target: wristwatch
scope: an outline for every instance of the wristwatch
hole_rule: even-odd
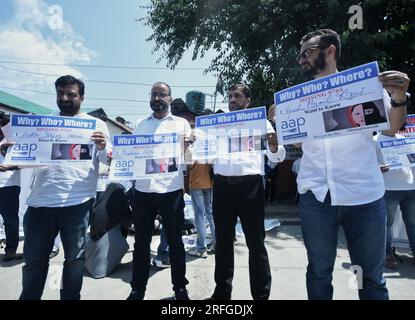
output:
[[[406,101],[400,103],[396,103],[391,97],[391,106],[395,108],[400,107],[406,107],[410,106],[410,97],[411,97],[410,93],[406,92]]]

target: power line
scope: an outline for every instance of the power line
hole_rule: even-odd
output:
[[[147,86],[151,87],[153,84],[148,83],[128,82],[121,81],[103,80],[92,80],[87,79],[86,82],[100,83],[115,84],[130,85]],[[30,74],[42,76],[57,77],[61,75],[36,72],[11,68],[3,66],[0,66],[0,68],[2,68],[11,71]],[[186,85],[169,85],[170,87],[175,88],[181,87],[184,88],[193,88],[197,87],[202,88],[215,88],[215,86],[193,85],[192,86]]]
[[[112,101],[134,102],[140,102],[149,103],[149,101],[138,100],[130,99],[124,99],[106,98],[98,98],[88,97],[87,99],[93,100]],[[55,95],[57,94],[52,94],[47,92],[34,90],[24,89],[9,87],[0,85],[0,88],[3,88],[13,90],[31,92],[43,94],[56,96]]]
[[[145,100],[124,99],[118,98],[99,98],[89,97],[85,97],[86,100],[90,100],[109,101],[129,102],[135,102],[144,103],[148,104],[150,102],[148,100],[144,101]],[[6,89],[19,91],[30,92],[48,95],[52,96],[56,96],[56,93],[51,93],[42,91],[26,89],[17,88],[0,85],[0,88]],[[217,103],[228,104],[224,102],[223,102],[219,102]]]
[[[39,65],[52,66],[62,66],[75,67],[92,68],[96,68],[119,69],[127,69],[150,70],[184,70],[199,71],[203,71],[207,69],[208,68],[200,68],[180,67],[172,69],[171,69],[167,67],[156,67],[134,66],[124,66],[102,65],[93,65],[71,64],[66,64],[50,63],[34,62],[4,61],[0,61],[0,63],[13,64]]]

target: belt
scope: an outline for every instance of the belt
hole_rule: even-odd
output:
[[[236,184],[245,182],[249,181],[253,181],[258,179],[262,176],[258,175],[254,175],[236,176],[225,176],[217,174],[215,177],[217,179],[222,180],[228,183],[229,184]]]

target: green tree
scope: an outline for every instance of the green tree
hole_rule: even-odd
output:
[[[344,69],[375,60],[379,61],[381,70],[394,69],[408,73],[412,79],[411,89],[414,93],[415,73],[415,0],[370,0],[357,2],[353,0],[326,0],[304,1],[270,0],[152,0],[144,23],[151,27],[154,33],[147,39],[156,42],[155,50],[162,49],[161,57],[166,58],[168,67],[174,68],[183,56],[184,52],[192,48],[194,60],[202,56],[209,50],[215,50],[217,54],[206,71],[216,74],[221,74],[225,86],[236,81],[244,81],[252,87],[255,106],[272,103],[274,92],[302,81],[295,58],[298,53],[300,38],[306,33],[317,28],[332,28],[340,34],[343,46],[338,68]],[[350,6],[358,4],[363,8],[363,29],[349,29],[349,21],[352,15],[348,13]]]

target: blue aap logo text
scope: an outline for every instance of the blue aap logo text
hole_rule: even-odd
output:
[[[126,173],[133,173],[129,170],[134,167],[134,161],[132,160],[126,161],[128,160],[120,160],[115,162],[115,167],[117,171],[117,172]]]
[[[292,134],[299,133],[301,132],[300,128],[305,125],[305,118],[301,117],[300,117],[296,119],[291,119],[287,121],[282,121],[281,124],[281,128],[283,133],[288,133]]]
[[[32,152],[36,151],[38,148],[37,144],[29,144],[25,143],[21,144],[18,143],[13,146],[13,153],[16,154],[29,157],[31,156]]]

